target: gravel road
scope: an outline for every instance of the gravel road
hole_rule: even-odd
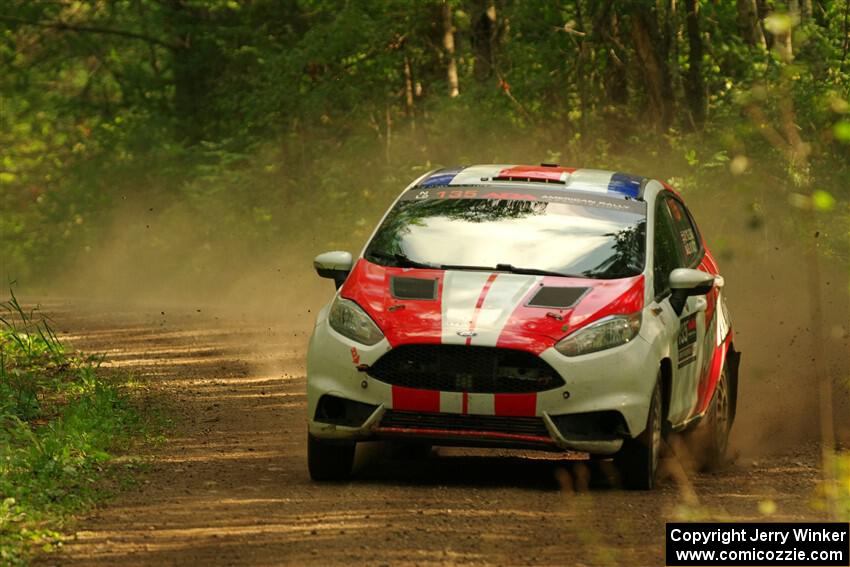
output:
[[[306,465],[305,404],[305,355],[309,314],[299,325],[263,325],[249,317],[225,316],[199,308],[122,310],[63,301],[46,304],[63,338],[76,348],[106,354],[109,364],[143,378],[166,401],[177,423],[174,433],[161,447],[130,449],[128,456],[153,456],[151,467],[142,474],[140,484],[103,504],[76,523],[76,532],[60,552],[38,559],[38,565],[233,565],[237,564],[398,565],[470,564],[475,565],[662,565],[664,522],[679,519],[709,519],[790,521],[821,518],[812,503],[819,474],[817,449],[811,444],[800,444],[757,457],[739,454],[725,470],[711,474],[686,473],[677,458],[664,459],[662,487],[650,493],[626,492],[611,484],[605,465],[529,452],[490,452],[440,448],[418,461],[395,457],[387,447],[374,444],[358,448],[358,473],[354,481],[342,484],[316,484],[309,480]]]

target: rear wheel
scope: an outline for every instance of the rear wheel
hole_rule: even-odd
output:
[[[615,461],[622,475],[625,487],[634,490],[651,490],[655,483],[662,445],[662,413],[661,378],[659,374],[652,396],[645,430],[638,437],[627,439],[621,449],[615,457]]]
[[[344,480],[350,477],[354,459],[356,444],[352,442],[345,442],[327,441],[308,435],[308,466],[311,479],[318,481],[325,481]]]
[[[700,425],[706,428],[703,438],[705,442],[703,447],[705,469],[717,469],[725,463],[729,434],[731,426],[731,410],[728,374],[725,364],[716,386],[713,398],[704,423]]]

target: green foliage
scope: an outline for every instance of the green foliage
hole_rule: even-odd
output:
[[[850,521],[850,451],[839,451],[829,456],[825,463],[829,474],[829,480],[819,485],[815,495],[814,505],[817,509],[831,513],[840,521]]]
[[[841,212],[850,188],[850,61],[845,24],[849,0],[813,0],[811,13],[792,13],[785,2],[769,2],[757,25],[757,41],[741,35],[739,8],[747,3],[695,1],[701,57],[692,57],[686,4],[575,0],[543,4],[505,0],[450,0],[455,54],[443,48],[444,21],[441,0],[385,2],[154,0],[52,2],[8,0],[0,17],[0,209],[0,278],[45,281],[103,245],[113,213],[127,203],[188,215],[193,221],[183,235],[198,252],[172,270],[206,276],[213,255],[239,256],[292,239],[291,224],[313,218],[299,246],[358,245],[382,206],[402,185],[429,166],[474,162],[559,161],[575,165],[609,167],[680,179],[695,188],[708,184],[719,171],[734,169],[739,178],[781,172],[780,183],[794,187],[801,175],[788,169],[787,153],[765,137],[765,125],[787,138],[795,132],[808,147],[806,179],[833,196]],[[133,238],[149,257],[161,257],[170,240],[151,230]],[[461,96],[449,97],[446,69],[452,57],[457,66]],[[346,210],[358,228],[329,217],[328,211]],[[783,124],[789,101],[793,108],[793,129]],[[640,50],[642,37],[651,48]]]
[[[118,382],[98,377],[96,360],[67,353],[46,321],[33,312],[24,311],[12,293],[11,300],[0,305],[4,313],[0,330],[0,563],[9,564],[23,561],[35,546],[48,550],[61,539],[58,533],[66,516],[80,509],[103,492],[104,465],[111,458],[108,451],[142,432],[144,424]]]
[[[850,452],[845,451],[835,456],[836,472],[836,480],[834,490],[828,497],[832,499],[835,508],[838,512],[838,517],[845,520],[850,521]]]

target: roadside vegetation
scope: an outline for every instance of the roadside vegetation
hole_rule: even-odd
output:
[[[0,304],[0,457],[0,565],[23,563],[34,550],[48,551],[61,544],[61,533],[69,518],[112,490],[120,479],[110,467],[111,451],[151,431],[150,422],[134,407],[126,377],[108,377],[99,371],[99,359],[68,351],[57,338],[47,320],[34,311],[25,311],[13,294],[10,300]]]

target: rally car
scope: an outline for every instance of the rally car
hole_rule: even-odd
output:
[[[313,480],[340,480],[351,475],[355,446],[360,441],[391,439],[412,444],[518,448],[584,452],[592,457],[613,458],[627,487],[649,490],[654,484],[663,440],[669,433],[698,429],[706,440],[701,449],[706,463],[721,464],[736,409],[738,360],[718,267],[680,195],[665,182],[621,173],[544,164],[540,166],[479,165],[433,171],[412,182],[395,200],[356,261],[348,252],[327,252],[314,258],[318,275],[334,280],[338,292],[318,316],[308,352],[308,466]]]

